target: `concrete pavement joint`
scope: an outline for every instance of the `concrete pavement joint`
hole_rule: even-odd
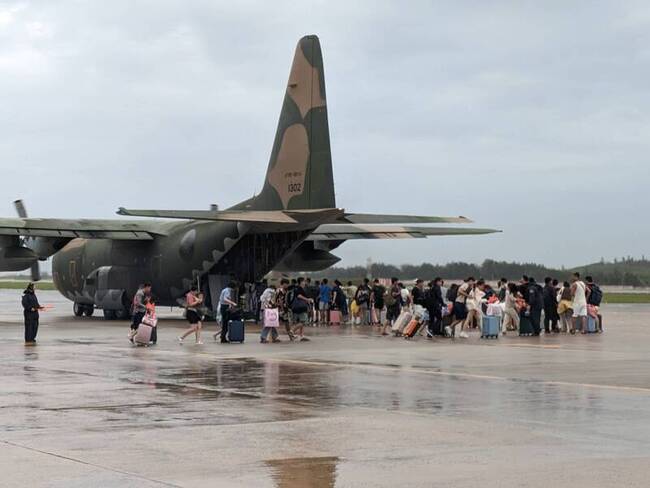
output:
[[[53,457],[67,461],[108,471],[143,480],[165,486],[176,488],[181,488],[183,486],[149,478],[144,476],[110,467],[96,464],[78,459],[27,446],[4,440],[0,440],[0,443],[13,447],[22,449]]]

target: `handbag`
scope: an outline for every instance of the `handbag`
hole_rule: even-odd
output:
[[[279,327],[279,310],[276,308],[268,308],[264,310],[264,327],[268,327],[277,328]]]
[[[157,325],[157,318],[154,316],[150,315],[146,315],[142,318],[141,323],[147,325],[151,327],[156,327]]]

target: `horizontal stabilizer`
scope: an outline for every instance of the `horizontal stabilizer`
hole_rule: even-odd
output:
[[[403,224],[418,223],[422,224],[427,223],[454,223],[459,224],[472,223],[473,221],[463,216],[453,217],[427,216],[401,215],[380,214],[346,213],[343,220],[355,224]]]
[[[262,224],[298,224],[308,222],[334,221],[343,215],[343,211],[335,208],[290,210],[226,210],[222,211],[206,210],[139,210],[120,208],[117,213],[121,215],[144,217],[214,221],[232,221]]]
[[[387,226],[343,224],[326,224],[320,226],[309,236],[307,240],[318,241],[333,241],[357,239],[396,239],[425,238],[431,236],[478,235],[502,232],[494,229],[470,228],[421,227],[409,226]]]

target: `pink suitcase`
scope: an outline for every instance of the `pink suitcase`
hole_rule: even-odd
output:
[[[403,310],[399,316],[395,321],[392,327],[392,331],[397,335],[401,334],[404,328],[409,324],[413,317],[413,315],[407,310]]]
[[[341,323],[341,312],[337,310],[331,310],[330,313],[330,323],[333,325],[340,325]]]
[[[143,323],[141,323],[138,328],[135,336],[134,337],[134,342],[139,345],[147,345],[150,343],[152,331],[152,327]]]

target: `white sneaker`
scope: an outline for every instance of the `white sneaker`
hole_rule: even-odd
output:
[[[203,345],[203,342],[202,341],[198,341],[197,343],[196,341],[196,345]]]
[[[181,346],[184,342],[184,339],[183,338],[179,336],[180,337],[177,337],[179,344],[181,344]]]
[[[445,334],[447,337],[451,337],[452,335],[452,328],[450,326],[446,326],[445,329]]]
[[[459,337],[464,338],[469,338],[469,337],[468,333],[467,333],[463,331],[464,332],[460,332]]]

